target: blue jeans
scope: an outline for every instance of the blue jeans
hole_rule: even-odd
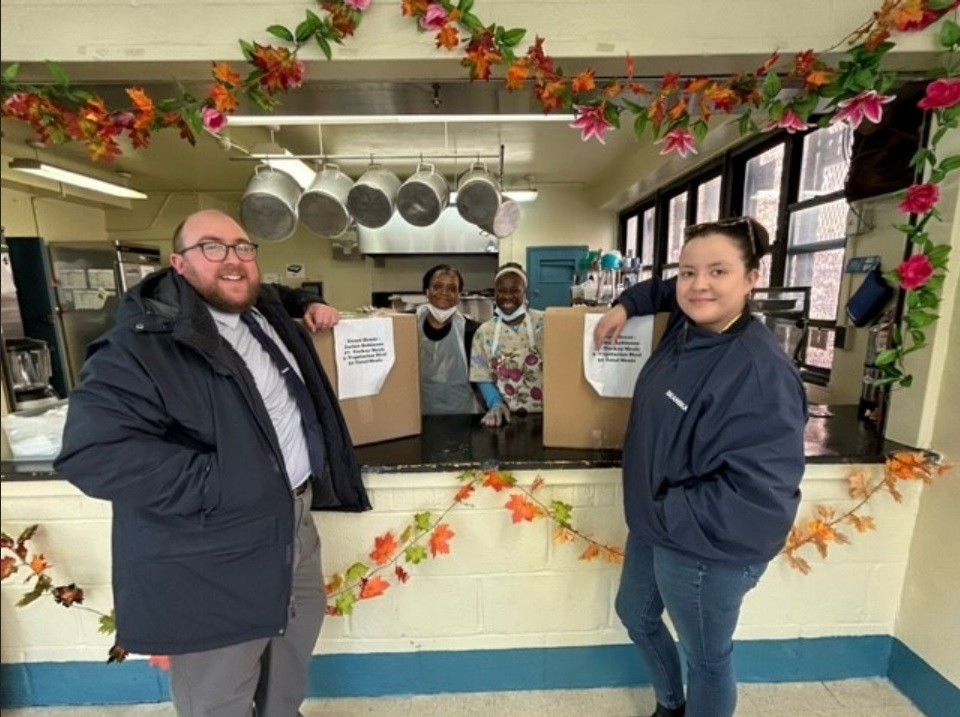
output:
[[[674,709],[686,703],[686,717],[728,717],[734,714],[737,701],[736,680],[732,658],[734,633],[744,595],[756,585],[768,563],[741,567],[731,567],[705,563],[670,550],[645,544],[631,534],[628,538],[621,581],[616,601],[616,609],[632,640],[639,648],[650,674],[658,703]],[[662,618],[665,607],[676,630],[686,659],[688,687],[685,701],[679,652]]]

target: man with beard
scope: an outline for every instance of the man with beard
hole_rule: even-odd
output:
[[[122,298],[116,326],[90,346],[80,385],[71,395],[62,451],[55,464],[57,471],[87,494],[113,503],[113,583],[119,647],[138,654],[170,654],[172,698],[179,716],[295,715],[307,695],[309,663],[325,611],[319,538],[310,508],[359,512],[370,507],[339,405],[306,332],[290,318],[300,316],[311,331],[334,326],[340,315],[310,293],[261,284],[256,248],[238,223],[222,212],[206,210],[190,215],[175,231],[171,268],[154,273]]]

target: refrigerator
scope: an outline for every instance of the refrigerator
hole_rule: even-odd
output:
[[[66,396],[77,383],[88,345],[113,326],[120,293],[160,267],[160,253],[158,249],[98,242],[76,242],[50,243],[39,237],[6,237],[25,336],[45,341],[50,347],[52,375],[51,383],[60,396]]]

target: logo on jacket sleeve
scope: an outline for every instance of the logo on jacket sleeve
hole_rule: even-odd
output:
[[[674,394],[672,390],[667,390],[665,394],[670,400],[684,412],[687,412],[689,406],[675,394]]]

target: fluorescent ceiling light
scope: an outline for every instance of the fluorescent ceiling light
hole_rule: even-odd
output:
[[[12,159],[9,164],[10,169],[24,172],[65,184],[68,184],[108,195],[130,199],[148,199],[147,194],[113,183],[91,177],[87,175],[59,168],[34,159]]]
[[[507,190],[503,192],[503,196],[519,203],[527,203],[535,201],[538,196],[538,190],[534,189],[528,189],[524,190]],[[450,194],[450,205],[456,204],[457,196],[457,192],[453,190]]]
[[[251,157],[262,159],[264,164],[270,167],[287,173],[304,189],[309,188],[318,173],[309,165],[303,161],[293,156],[291,152],[276,145],[257,145],[250,152]]]
[[[547,114],[538,113],[530,114],[480,114],[370,115],[271,115],[267,116],[253,115],[236,115],[228,117],[228,126],[240,127],[245,126],[353,125],[396,124],[466,123],[562,122],[569,123],[575,118],[572,114],[562,113]]]
[[[505,197],[509,198],[517,202],[524,203],[532,202],[536,200],[538,196],[538,191],[535,189],[527,189],[523,190],[508,190],[503,193]]]

